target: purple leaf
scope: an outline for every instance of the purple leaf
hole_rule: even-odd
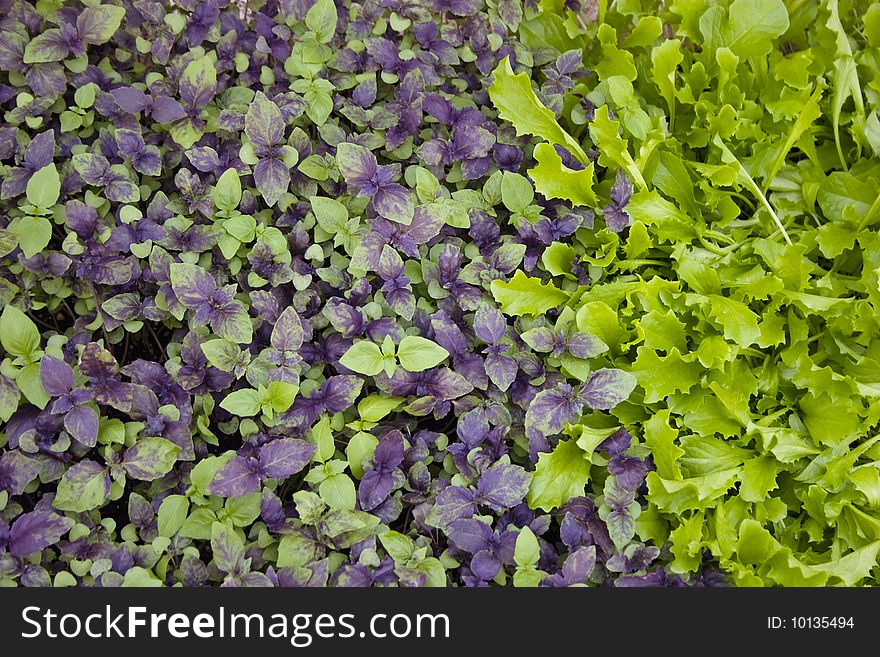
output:
[[[20,495],[31,481],[40,474],[41,468],[40,462],[26,456],[17,450],[9,450],[0,454],[0,489],[5,491],[12,495]]]
[[[520,466],[509,464],[496,464],[484,472],[479,480],[476,491],[476,500],[499,512],[516,505],[520,503],[528,490],[531,475]]]
[[[470,563],[471,570],[475,576],[484,581],[492,580],[502,568],[503,564],[501,560],[488,550],[484,550],[475,554]]]
[[[69,54],[69,46],[59,29],[48,29],[37,35],[28,43],[23,56],[24,63],[29,64],[33,64],[60,61],[64,60]]]
[[[186,106],[193,109],[200,109],[209,103],[213,97],[216,89],[216,73],[213,62],[206,55],[201,58],[194,60],[188,64],[181,77],[179,87],[179,93]]]
[[[350,408],[354,403],[360,393],[364,382],[358,377],[350,375],[340,375],[331,377],[322,384],[321,391],[324,406],[326,410],[332,413],[342,412]]]
[[[448,486],[438,495],[433,508],[427,519],[430,524],[443,529],[456,520],[463,518],[469,518],[476,513],[477,507],[473,492],[466,488],[458,486]]]
[[[494,532],[488,524],[479,520],[471,518],[454,520],[447,526],[445,531],[451,543],[456,549],[473,554],[485,550],[490,547]]]
[[[397,251],[387,245],[381,251],[378,267],[378,272],[383,279],[387,281],[391,281],[403,275],[404,271],[404,263]]]
[[[56,144],[53,130],[47,130],[35,136],[28,146],[24,160],[24,166],[31,171],[35,172],[51,163],[53,160]]]
[[[362,509],[366,511],[371,511],[384,502],[390,493],[393,487],[394,480],[391,474],[380,470],[372,470],[365,473],[358,488],[358,497]]]
[[[566,347],[571,355],[580,358],[593,358],[606,351],[608,347],[604,342],[591,335],[583,333],[576,333],[566,340]]]
[[[538,327],[525,332],[521,336],[524,341],[534,350],[538,352],[544,353],[553,352],[556,348],[556,337],[551,329],[544,327]]]
[[[503,355],[489,354],[485,360],[485,369],[486,373],[495,385],[502,391],[507,391],[514,381],[518,370],[517,362],[511,356]]]
[[[41,360],[40,365],[40,376],[42,384],[47,393],[54,397],[58,397],[67,393],[73,388],[74,382],[74,373],[72,368],[64,361],[49,355],[44,355]]]
[[[473,386],[469,381],[459,374],[445,367],[438,367],[430,371],[429,390],[429,394],[440,399],[447,400],[457,399],[473,391]]]
[[[120,108],[131,114],[136,114],[144,111],[150,108],[152,104],[150,98],[141,90],[131,87],[119,87],[109,91]]]
[[[209,493],[226,497],[240,497],[258,491],[260,486],[260,477],[246,458],[238,455],[228,461],[216,474],[209,487]]]
[[[219,17],[219,10],[217,0],[203,0],[197,4],[188,24],[186,33],[188,42],[191,47],[197,46],[201,44]]]
[[[631,435],[625,428],[621,427],[612,435],[601,443],[596,449],[603,451],[613,456],[618,456],[623,455],[626,450],[630,447],[632,439]]]
[[[390,432],[380,440],[375,450],[374,459],[379,470],[388,471],[399,466],[403,462],[404,456],[404,450],[403,437],[400,431],[395,430]]]
[[[507,323],[501,312],[493,306],[486,305],[478,309],[474,318],[474,330],[479,338],[488,344],[497,344],[504,336],[507,329]]]
[[[64,421],[64,427],[73,438],[83,445],[90,447],[94,447],[96,443],[99,429],[99,418],[97,413],[93,409],[86,406],[76,406],[69,411],[65,416]]]
[[[605,368],[593,372],[583,388],[581,395],[587,405],[592,409],[607,410],[626,400],[634,389],[636,384],[636,379],[632,374],[616,369]]]
[[[270,442],[260,448],[260,462],[265,474],[272,478],[285,479],[302,470],[309,462],[315,451],[315,446],[303,440],[291,438],[292,439],[279,439]]]
[[[533,428],[546,435],[552,435],[562,430],[566,422],[572,422],[582,413],[583,403],[581,399],[569,384],[561,384],[558,389],[546,390],[537,394],[528,409],[525,422],[527,428]]]
[[[275,324],[272,331],[270,343],[276,349],[283,351],[296,351],[303,345],[303,328],[301,320],[294,307],[288,307],[281,314]]]
[[[171,281],[175,296],[186,307],[195,310],[212,301],[216,290],[216,284],[210,273],[200,267],[190,264],[176,263],[171,266]]]
[[[152,99],[152,106],[151,115],[154,120],[159,123],[169,123],[184,118],[186,113],[182,106],[174,99],[167,96],[159,96]]]
[[[41,511],[34,511],[21,516],[11,526],[8,548],[11,554],[18,557],[24,557],[44,549],[56,543],[72,528],[75,523],[72,519],[51,512]]]
[[[629,491],[634,491],[638,490],[644,481],[647,474],[651,469],[649,462],[636,457],[620,455],[612,458],[608,464],[608,471],[615,476],[620,487]]]
[[[197,169],[202,172],[212,172],[221,167],[221,163],[217,151],[213,148],[205,146],[191,148],[186,154],[191,164]]]
[[[110,164],[104,155],[89,153],[84,153],[73,156],[73,166],[87,184],[97,186],[101,186],[105,184],[109,176]]]
[[[347,183],[359,188],[363,188],[370,184],[377,173],[378,165],[375,155],[365,148],[358,145],[344,142],[337,145],[337,165]]]
[[[621,209],[628,204],[633,192],[633,184],[627,173],[622,170],[618,170],[615,177],[615,181],[611,189],[610,194],[612,200],[617,207]]]
[[[283,140],[285,125],[280,110],[277,105],[262,92],[258,91],[246,115],[244,132],[251,141],[256,145],[264,147],[272,147],[278,145]]]
[[[135,157],[142,151],[145,146],[144,138],[138,130],[118,129],[115,132],[116,141],[120,154],[126,157]]]
[[[612,204],[609,204],[604,207],[602,212],[608,229],[612,232],[618,233],[623,231],[630,224],[630,218],[627,212]]]
[[[563,565],[562,572],[566,586],[570,586],[574,584],[586,584],[595,566],[597,557],[595,546],[582,546],[570,553]]]
[[[98,215],[96,209],[78,200],[70,200],[65,203],[66,225],[67,227],[81,237],[86,238],[92,236],[98,224]]]
[[[290,183],[290,171],[281,159],[273,157],[259,159],[253,170],[254,183],[267,205],[274,206],[288,190]]]

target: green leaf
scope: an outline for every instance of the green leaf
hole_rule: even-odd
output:
[[[225,508],[226,517],[234,526],[241,527],[249,527],[259,517],[260,513],[262,497],[260,491],[234,498],[230,498],[226,501]]]
[[[528,172],[535,184],[535,189],[547,199],[561,199],[569,201],[575,206],[596,206],[597,199],[592,187],[594,180],[594,164],[590,161],[583,170],[573,170],[565,166],[555,148],[548,143],[541,143],[534,148],[534,157],[538,164]]]
[[[533,568],[519,568],[514,572],[513,583],[514,587],[521,588],[533,588],[538,587],[545,576],[545,573],[532,567]]]
[[[29,202],[37,208],[48,209],[54,206],[57,202],[60,195],[61,182],[59,174],[54,163],[50,163],[34,173],[28,181],[26,189],[26,196]]]
[[[211,365],[225,372],[232,372],[241,361],[242,351],[240,347],[235,343],[221,338],[217,339],[207,340],[200,345],[202,351]]]
[[[590,124],[589,131],[592,139],[600,151],[599,164],[605,166],[614,166],[625,170],[641,189],[647,186],[645,179],[629,152],[626,140],[619,135],[619,121],[610,119],[608,105],[603,105],[595,110],[594,119]]]
[[[504,171],[501,182],[501,191],[502,201],[510,212],[519,213],[523,212],[534,201],[534,191],[531,184],[527,178],[515,173]]]
[[[163,582],[150,570],[140,566],[134,566],[126,570],[121,587],[126,588],[162,588]]]
[[[825,87],[824,83],[817,83],[816,87],[808,102],[802,108],[784,140],[780,141],[776,151],[776,156],[765,178],[763,189],[765,194],[782,166],[786,157],[801,137],[822,114],[819,104]]]
[[[534,568],[540,559],[540,547],[537,538],[531,529],[526,525],[518,533],[515,545],[514,560],[517,566],[524,568]]]
[[[701,365],[696,362],[688,362],[683,359],[677,348],[672,348],[666,356],[659,356],[655,350],[640,346],[637,351],[637,356],[631,367],[631,371],[636,377],[639,385],[646,391],[645,402],[652,403],[660,400],[676,392],[688,392],[698,381],[703,371]]]
[[[324,43],[329,43],[332,39],[334,35],[338,18],[336,6],[333,0],[318,0],[309,10],[306,15],[305,20],[306,25],[316,36],[319,42]]]
[[[253,216],[249,215],[236,215],[227,219],[223,223],[223,229],[230,235],[236,238],[239,242],[247,244],[253,241],[256,236],[257,223]]]
[[[34,322],[15,306],[7,304],[0,316],[0,343],[8,354],[30,361],[36,360],[38,351],[41,343],[40,334]]]
[[[301,534],[293,534],[282,537],[278,546],[278,552],[277,567],[302,567],[314,562],[322,556],[323,548],[319,551],[320,546],[318,542],[305,537]]]
[[[158,512],[158,529],[159,535],[171,538],[180,530],[186,520],[189,509],[189,501],[184,495],[170,495],[163,500]]]
[[[388,531],[378,535],[380,542],[388,554],[396,563],[405,564],[411,559],[415,549],[415,545],[412,539],[405,535],[395,531]]]
[[[204,134],[204,130],[200,124],[195,123],[193,119],[186,117],[173,122],[169,128],[169,133],[174,141],[185,150],[192,148],[201,138]]]
[[[397,347],[397,356],[403,369],[412,372],[420,372],[434,367],[438,365],[449,356],[449,352],[439,345],[430,340],[416,336],[405,336]]]
[[[682,241],[690,241],[696,234],[694,228],[694,221],[672,203],[662,197],[656,191],[640,190],[632,196],[626,208],[632,222],[640,221],[646,225],[653,227],[655,234],[663,240],[671,242]]]
[[[215,205],[218,209],[230,212],[237,208],[242,198],[242,188],[238,173],[234,168],[229,168],[218,179],[213,191],[213,198]]]
[[[681,49],[682,42],[678,39],[670,39],[664,41],[652,50],[651,54],[652,66],[652,78],[657,87],[669,110],[670,122],[670,130],[674,129],[676,111],[675,91],[676,93],[675,75],[684,58]]]
[[[512,123],[518,135],[532,135],[540,137],[554,144],[563,145],[569,150],[582,162],[586,163],[588,159],[580,144],[559,125],[552,110],[548,109],[537,97],[532,89],[529,77],[524,73],[514,75],[508,56],[493,70],[494,82],[489,88],[489,95],[501,118]]]
[[[772,48],[773,40],[786,32],[789,25],[788,12],[783,0],[734,0],[729,9],[729,18],[722,33],[722,45],[727,47],[741,58],[766,56]]]
[[[177,459],[181,448],[168,440],[157,437],[147,437],[139,440],[126,451],[123,461],[123,466],[128,474],[133,477],[142,480],[151,481],[164,475],[170,471]]]
[[[657,473],[666,480],[680,480],[682,476],[677,460],[686,453],[675,442],[679,432],[669,424],[670,414],[669,409],[663,409],[652,416],[644,425],[644,436],[646,444],[650,447],[655,462]]]
[[[549,511],[567,502],[570,498],[583,495],[585,487],[589,481],[591,464],[585,453],[575,440],[561,440],[551,453],[540,453],[526,499],[531,508]]]
[[[694,295],[709,317],[722,326],[725,338],[741,347],[746,347],[752,345],[759,339],[761,332],[758,326],[759,317],[743,303],[722,295],[712,294],[705,297]]]
[[[744,465],[742,473],[742,482],[740,488],[740,497],[747,502],[760,502],[766,500],[770,491],[777,488],[777,477],[781,469],[779,464],[773,457],[764,455],[749,459]]]
[[[333,101],[331,93],[334,89],[332,85],[329,81],[321,79],[317,79],[312,81],[306,89],[302,92],[303,98],[307,104],[306,109],[306,114],[317,126],[321,126],[325,124],[333,108]]]
[[[340,359],[340,363],[347,368],[357,373],[369,376],[374,376],[383,370],[385,366],[385,357],[377,344],[367,340],[363,340],[353,344]]]
[[[672,571],[681,574],[697,571],[702,563],[703,551],[703,532],[705,521],[703,513],[695,513],[691,518],[686,519],[670,534],[669,539],[671,543],[671,551],[676,556],[670,567]]]
[[[378,422],[384,418],[398,407],[405,399],[401,397],[374,394],[366,397],[358,402],[358,410],[360,418],[367,422]]]
[[[788,245],[792,245],[792,241],[780,219],[762,191],[743,165],[723,142],[720,136],[716,135],[712,142],[721,149],[722,155],[722,161],[728,164],[734,164],[737,168],[737,182],[750,190],[767,211]]]
[[[348,222],[349,217],[347,208],[339,200],[324,197],[312,196],[309,200],[318,225],[329,234],[333,236],[344,230]]]
[[[74,98],[77,106],[84,109],[90,108],[93,106],[97,92],[100,88],[93,81],[80,87],[75,91]]]
[[[114,34],[119,28],[126,12],[124,7],[112,5],[98,5],[84,8],[77,18],[76,24],[79,39],[93,45],[100,45],[109,41]]]
[[[15,383],[27,399],[33,404],[41,409],[45,408],[50,400],[50,398],[43,386],[40,376],[40,367],[38,362],[32,362],[19,370],[15,376]]]
[[[212,532],[213,523],[217,522],[217,515],[208,508],[197,508],[186,519],[178,531],[180,536],[200,540],[210,540]]]
[[[732,468],[682,480],[667,480],[659,476],[658,472],[649,472],[646,479],[649,492],[648,499],[663,512],[678,515],[688,510],[697,510],[706,508],[711,503],[725,495],[734,486],[740,475],[741,468]]]
[[[355,485],[347,475],[339,473],[328,477],[321,482],[318,489],[319,494],[329,507],[339,510],[354,510],[357,500]]]
[[[264,411],[268,408],[275,413],[282,413],[288,410],[292,405],[298,391],[298,386],[289,382],[283,381],[271,381],[268,384],[265,392],[261,399],[261,405]]]
[[[561,290],[551,283],[543,284],[540,279],[528,277],[523,271],[518,269],[509,283],[497,279],[492,281],[491,288],[493,296],[505,314],[517,316],[525,314],[539,316],[567,301],[569,297],[568,293]]]
[[[359,432],[352,437],[345,449],[346,457],[349,462],[351,471],[354,476],[359,479],[363,477],[364,473],[363,463],[368,459],[372,457],[378,444],[378,439],[371,434],[364,432]]]
[[[221,407],[234,415],[241,417],[250,417],[258,414],[261,410],[261,400],[260,395],[255,389],[243,389],[231,393],[226,396],[220,404]]]
[[[831,174],[820,184],[817,199],[820,207],[827,218],[833,222],[850,222],[867,220],[863,225],[868,226],[872,215],[877,213],[876,202],[880,192],[880,187],[875,179],[861,179],[848,172],[836,171]],[[840,231],[841,226],[831,226],[835,230]]]
[[[215,565],[221,570],[227,573],[235,572],[243,559],[245,552],[244,543],[234,529],[220,522],[215,522],[212,527],[211,538],[211,548]]]
[[[553,242],[544,250],[541,260],[543,266],[552,276],[564,275],[571,276],[572,265],[578,255],[577,249],[561,242]]]
[[[10,224],[8,229],[15,237],[25,257],[30,258],[44,250],[52,239],[52,222],[45,217],[24,216],[14,219]]]
[[[83,512],[102,506],[107,499],[110,488],[110,482],[106,468],[90,460],[85,460],[78,463],[65,472],[58,485],[55,497],[52,504],[55,508],[66,511]]]

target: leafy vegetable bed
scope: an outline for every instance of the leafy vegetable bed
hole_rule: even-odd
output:
[[[0,304],[0,445],[0,584],[15,586],[563,586],[874,585],[880,541],[880,236],[880,5],[858,0],[606,1],[512,0],[332,0],[79,2],[0,0]]]

